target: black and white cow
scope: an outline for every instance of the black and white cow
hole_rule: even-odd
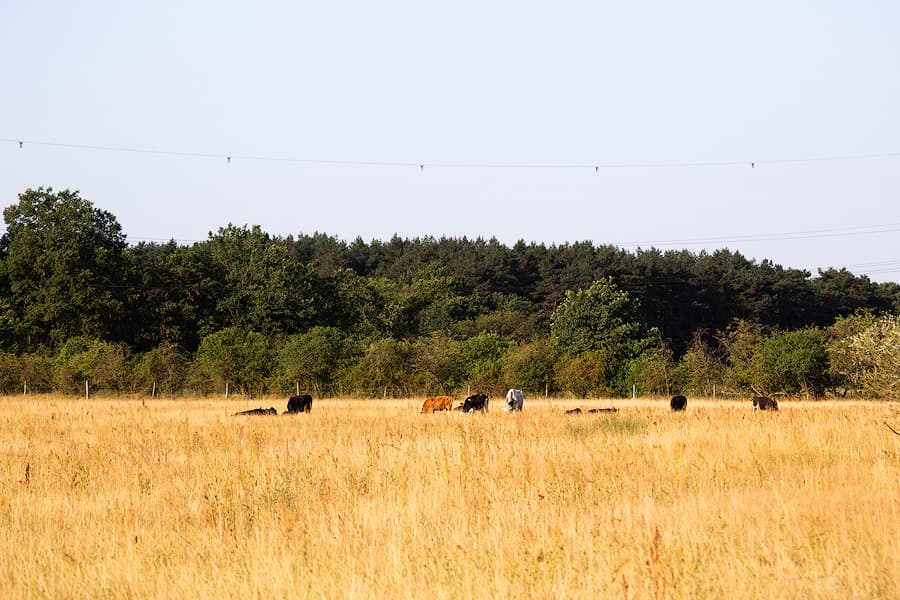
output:
[[[489,396],[486,394],[480,393],[482,394],[475,394],[470,396],[465,399],[461,409],[465,413],[479,411],[487,414],[489,410]]]
[[[507,410],[511,412],[519,412],[523,410],[523,405],[525,396],[523,391],[518,389],[510,389],[506,395]]]
[[[287,414],[295,414],[304,412],[309,413],[311,412],[312,396],[308,394],[301,394],[303,395],[294,396],[289,398],[287,406]]]

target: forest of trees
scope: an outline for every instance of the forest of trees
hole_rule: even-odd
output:
[[[590,242],[555,245],[518,242],[510,248],[494,239],[426,238],[347,242],[322,233],[277,238],[255,227],[227,225],[196,244],[129,243],[114,215],[95,207],[77,192],[40,188],[27,190],[3,212],[7,230],[0,241],[0,393],[83,392],[86,379],[93,390],[111,393],[220,394],[226,386],[242,394],[286,393],[298,386],[317,395],[407,396],[481,390],[497,393],[513,385],[531,393],[581,396],[672,393],[737,395],[748,393],[896,397],[900,391],[900,285],[875,282],[844,270],[828,269],[817,274],[752,260],[725,248],[711,253],[649,249],[632,252]]]

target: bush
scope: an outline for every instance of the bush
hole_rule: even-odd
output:
[[[679,363],[679,375],[683,383],[682,391],[704,396],[711,396],[715,385],[723,381],[725,366],[708,343],[703,339],[702,334],[699,332],[694,335],[693,341]]]
[[[253,392],[264,393],[265,383],[270,374],[271,354],[267,338],[259,333],[234,327],[230,327],[204,337],[195,355],[191,368],[191,380],[203,392],[225,390],[227,384],[233,389],[244,395],[249,395]]]
[[[488,390],[497,394],[501,389],[502,364],[501,359],[509,344],[496,333],[484,332],[462,342],[460,349],[465,378],[472,387],[477,390]]]
[[[54,361],[52,357],[41,354],[27,354],[21,357],[23,383],[27,381],[29,393],[45,393],[53,390],[53,369]]]
[[[348,362],[351,346],[345,334],[337,328],[317,326],[302,334],[294,335],[285,339],[277,353],[278,367],[272,387],[283,392],[293,391],[296,384],[318,396],[333,392],[336,378],[341,368]]]
[[[155,388],[156,392],[173,394],[180,390],[185,382],[187,370],[187,360],[178,345],[170,342],[165,342],[156,348],[139,356],[136,361],[134,368],[134,385],[145,392],[152,392]]]
[[[900,315],[886,315],[872,321],[868,326],[844,339],[839,340],[831,346],[832,355],[839,361],[841,374],[853,385],[867,394],[877,397],[896,398],[900,393]]]
[[[653,394],[660,395],[670,395],[674,389],[682,390],[683,382],[677,379],[677,372],[671,350],[667,348],[661,348],[646,352],[640,356],[627,362],[624,371],[624,376],[620,392],[630,394],[633,386],[639,395]]]
[[[568,391],[580,398],[592,396],[615,395],[611,382],[619,364],[605,350],[585,353],[577,356],[564,356],[557,365],[556,369],[558,385],[560,389]]]
[[[84,382],[89,381],[91,391],[124,392],[130,388],[130,373],[128,365],[129,351],[127,346],[84,337],[75,337],[68,340],[61,348],[54,363],[54,386],[57,391],[64,393],[81,394],[84,389]]]
[[[409,343],[391,338],[382,338],[369,343],[358,361],[343,372],[341,383],[345,388],[369,397],[409,395],[417,387],[410,367],[411,351]]]
[[[761,341],[754,356],[755,370],[754,380],[757,388],[765,393],[782,392],[789,394],[803,393],[818,398],[823,396],[830,380],[829,365],[825,336],[820,330],[813,328],[774,333]]]
[[[418,338],[412,345],[412,368],[419,375],[423,393],[431,395],[452,393],[462,383],[464,367],[459,342],[443,334],[434,333],[429,336]]]
[[[502,376],[508,387],[512,387],[542,393],[552,390],[554,385],[555,364],[558,359],[558,355],[552,344],[546,338],[522,344],[509,348],[502,358]]]
[[[0,393],[5,394],[11,394],[23,391],[22,360],[17,356],[10,353],[0,352]]]

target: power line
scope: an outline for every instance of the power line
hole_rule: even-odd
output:
[[[882,224],[790,232],[741,235],[725,237],[718,237],[683,239],[655,240],[640,242],[615,242],[612,244],[623,247],[666,246],[731,243],[791,240],[836,237],[890,233],[900,231],[900,223]]]
[[[863,263],[858,263],[848,264],[842,265],[846,268],[873,268],[900,267],[900,260],[886,260],[882,261]]]
[[[454,169],[592,169],[596,172],[615,169],[657,169],[751,166],[802,163],[837,161],[851,161],[900,158],[900,152],[857,154],[766,159],[715,161],[706,161],[579,163],[452,162],[401,161],[353,160],[290,157],[267,155],[252,155],[194,152],[175,150],[165,150],[120,146],[95,145],[9,138],[0,138],[1,142],[16,143],[21,150],[27,145],[53,147],[74,150],[100,151],[225,160],[227,164],[237,160],[267,162],[276,162],[331,166],[389,167]]]

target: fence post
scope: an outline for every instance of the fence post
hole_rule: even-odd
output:
[[[636,384],[633,384],[632,389],[632,399],[634,400],[636,397]]]
[[[27,379],[24,380],[23,389],[23,395],[27,395]]]
[[[85,399],[89,399],[89,380],[87,379],[85,379]]]
[[[226,381],[225,396],[226,400],[228,399],[229,395],[229,382]]]
[[[296,383],[295,381],[296,389],[296,394],[294,395],[299,395],[300,391],[299,386],[299,381],[297,381]]]
[[[155,396],[156,387],[156,383],[154,380],[151,393],[151,398],[154,398]]]

